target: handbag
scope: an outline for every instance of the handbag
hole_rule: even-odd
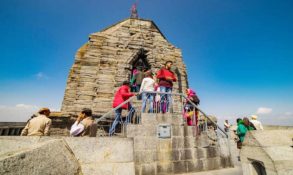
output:
[[[240,149],[242,148],[242,143],[239,139],[239,141],[237,141],[237,148]]]

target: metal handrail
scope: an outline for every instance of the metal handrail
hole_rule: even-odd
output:
[[[99,118],[94,121],[97,123],[101,121],[105,118],[110,114],[124,105],[128,103],[133,99],[139,95],[140,93],[137,94],[131,97],[125,101],[120,104],[116,107],[112,109],[105,114],[103,115]]]
[[[215,122],[202,110],[195,104],[189,99],[188,99],[186,95],[182,93],[169,93],[165,92],[151,91],[144,91],[142,92],[137,94],[131,97],[122,103],[120,104],[116,107],[112,109],[108,112],[98,119],[96,119],[96,124],[105,118],[114,111],[126,104],[128,103],[142,93],[147,92],[145,93],[159,94],[174,95],[178,95],[183,97],[190,102],[190,104],[194,107],[200,112],[202,113],[205,118],[206,118],[215,125],[216,125],[219,130],[228,138],[229,138],[228,134]]]
[[[182,93],[168,93],[164,92],[150,91],[145,91],[148,93],[159,94],[174,95],[178,95],[183,97],[190,102],[190,104],[194,107],[200,112],[205,116],[203,117],[205,117],[215,125],[218,127],[216,128],[220,128],[219,129],[228,139],[228,134],[216,123],[202,110],[195,104],[189,99],[188,99],[186,95]]]
[[[190,102],[193,106],[194,107],[199,111],[210,121],[215,125],[216,125],[219,130],[228,138],[228,134],[223,130],[225,129],[223,129],[215,122],[204,112],[196,105],[189,99],[183,94],[181,95]]]

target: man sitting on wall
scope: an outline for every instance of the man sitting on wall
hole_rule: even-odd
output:
[[[28,122],[23,130],[22,129],[21,136],[49,136],[50,134],[50,127],[52,122],[51,119],[48,118],[50,114],[50,110],[47,108],[43,108],[39,110],[38,115],[39,116],[35,117],[28,121]]]
[[[97,125],[94,120],[92,116],[92,110],[88,108],[84,108],[78,116],[75,122],[71,127],[70,134],[71,136],[75,136],[76,137],[81,136],[96,137],[97,129]]]

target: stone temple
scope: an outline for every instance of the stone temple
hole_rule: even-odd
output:
[[[98,123],[97,137],[68,137],[70,128],[77,114],[85,107],[91,108],[96,114],[104,117],[106,113],[112,109],[112,102],[114,94],[123,81],[131,79],[131,71],[136,67],[150,69],[155,72],[162,67],[167,60],[171,60],[178,80],[174,85],[174,92],[183,92],[188,86],[186,68],[183,62],[181,51],[167,41],[153,21],[134,18],[129,18],[99,32],[91,34],[88,42],[77,51],[74,64],[71,69],[68,78],[61,112],[51,114],[52,123],[50,137],[43,136],[23,137],[17,137],[26,123],[0,123],[0,174],[11,175],[17,174],[44,175],[93,175],[184,175],[195,175],[199,172],[206,171],[199,174],[256,175],[285,175],[293,173],[293,158],[292,147],[293,127],[267,128],[263,131],[252,131],[247,134],[240,153],[241,163],[236,159],[239,154],[235,142],[229,133],[224,132],[213,120],[201,111],[204,117],[200,116],[198,125],[188,126],[182,115],[182,104],[180,100],[184,98],[178,94],[173,94],[174,103],[172,103],[173,111],[166,113],[142,113],[138,110],[140,121],[124,124],[121,130],[113,138],[100,132],[109,127],[105,121]],[[133,102],[137,104],[137,110],[142,103],[134,98]]]
[[[134,67],[139,66],[144,68],[151,69],[154,73],[158,70],[169,60],[173,61],[174,71],[179,81],[174,84],[174,88],[173,92],[183,92],[188,86],[186,67],[183,62],[181,50],[168,42],[166,38],[153,21],[142,19],[130,18],[117,23],[99,32],[94,33],[89,36],[89,41],[82,46],[77,52],[75,57],[75,61],[69,73],[68,79],[61,111],[63,116],[68,116],[80,112],[82,108],[87,107],[92,109],[95,114],[100,115],[106,113],[111,109],[113,96],[117,88],[121,85],[124,80],[129,80],[131,75],[131,71]]]

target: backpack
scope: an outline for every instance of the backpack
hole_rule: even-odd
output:
[[[194,104],[199,105],[200,104],[200,100],[196,94],[192,94],[191,99],[190,99]]]

